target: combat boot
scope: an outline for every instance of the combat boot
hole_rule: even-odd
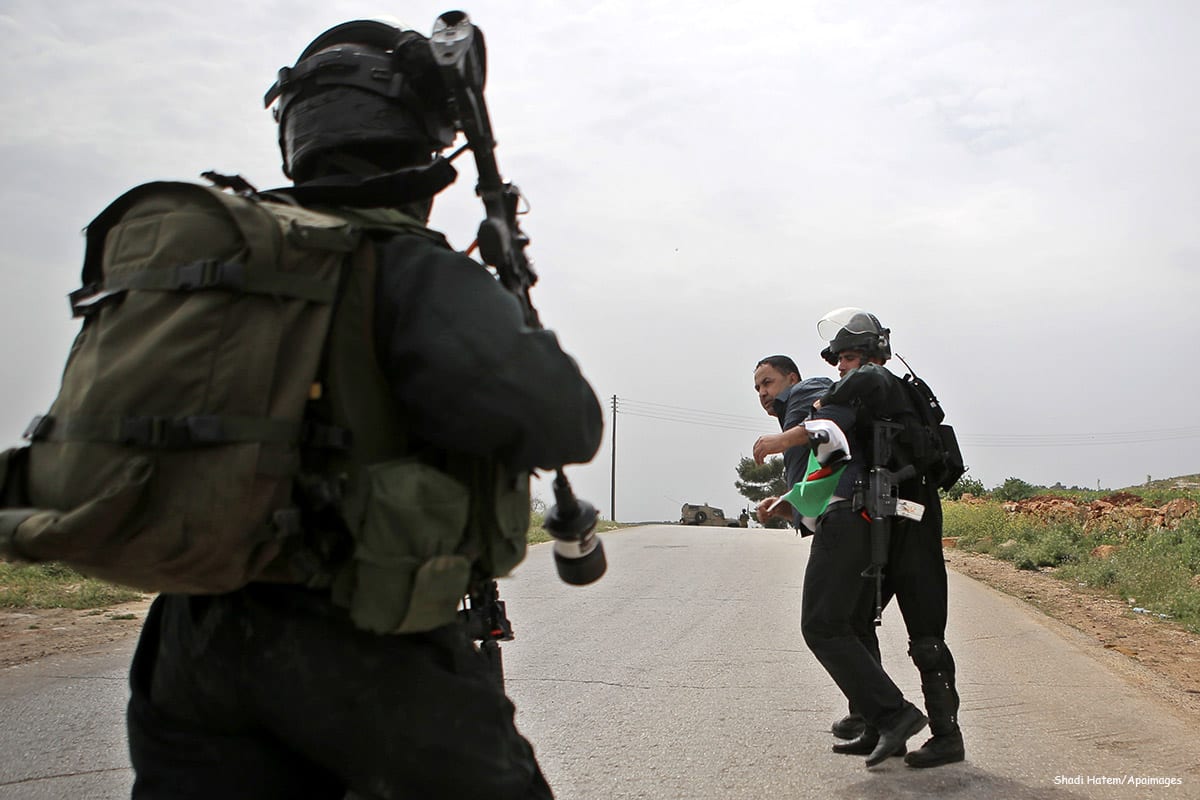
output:
[[[960,730],[950,734],[935,735],[930,738],[917,750],[907,753],[904,758],[906,765],[916,768],[925,768],[963,761],[965,757],[965,748]]]
[[[959,699],[955,686],[955,673],[951,670],[922,672],[922,688],[932,736],[921,747],[905,756],[905,762],[909,767],[920,768],[934,767],[965,760],[965,749],[960,728],[957,721]]]

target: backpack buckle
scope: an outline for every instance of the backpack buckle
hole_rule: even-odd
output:
[[[176,288],[183,291],[218,288],[243,289],[246,281],[245,266],[238,262],[205,259],[178,266],[175,273]]]
[[[190,437],[187,427],[171,417],[154,416],[156,417],[129,417],[121,419],[118,440],[123,444],[154,448],[182,446],[190,444]]]

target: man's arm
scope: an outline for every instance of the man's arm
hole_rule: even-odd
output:
[[[754,456],[756,463],[763,463],[767,456],[782,453],[792,447],[809,445],[808,433],[802,425],[816,402],[825,395],[833,384],[828,378],[811,378],[794,387],[788,397],[785,416],[783,420],[785,428],[780,434],[770,434],[759,437],[754,446]]]
[[[797,425],[778,434],[768,434],[759,437],[754,444],[753,453],[756,463],[760,464],[764,462],[769,455],[778,454],[792,447],[809,445],[808,431],[801,425]]]
[[[413,432],[424,440],[446,449],[482,455],[504,454],[518,468],[550,468],[589,461],[599,447],[603,424],[599,401],[572,358],[562,351],[553,332],[527,327],[518,302],[478,263],[419,238],[400,236],[381,245],[376,312],[376,342],[394,393],[408,414]]]

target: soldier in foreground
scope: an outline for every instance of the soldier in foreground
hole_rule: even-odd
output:
[[[346,22],[318,36],[270,90],[289,188],[260,194],[238,177],[211,176],[234,194],[187,184],[148,184],[118,200],[89,227],[84,286],[71,299],[84,324],[54,406],[27,430],[30,447],[5,453],[5,501],[0,554],[15,560],[64,560],[94,575],[157,591],[133,661],[127,722],[136,798],[548,798],[552,795],[494,670],[474,644],[457,606],[464,596],[479,597],[524,557],[529,508],[529,471],[588,461],[599,447],[602,423],[596,394],[527,302],[530,274],[486,270],[425,226],[433,197],[455,178],[448,161],[437,157],[482,103],[483,39],[464,14],[441,16],[433,38],[377,22]],[[511,255],[519,230],[484,224],[480,250]],[[475,159],[491,159],[491,139],[476,126]],[[582,534],[565,561],[585,562]],[[467,77],[452,87],[446,69]]]

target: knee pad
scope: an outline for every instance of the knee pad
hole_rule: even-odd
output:
[[[927,672],[944,671],[953,672],[955,668],[954,660],[943,639],[928,637],[922,637],[910,641],[908,653],[920,672]]]

